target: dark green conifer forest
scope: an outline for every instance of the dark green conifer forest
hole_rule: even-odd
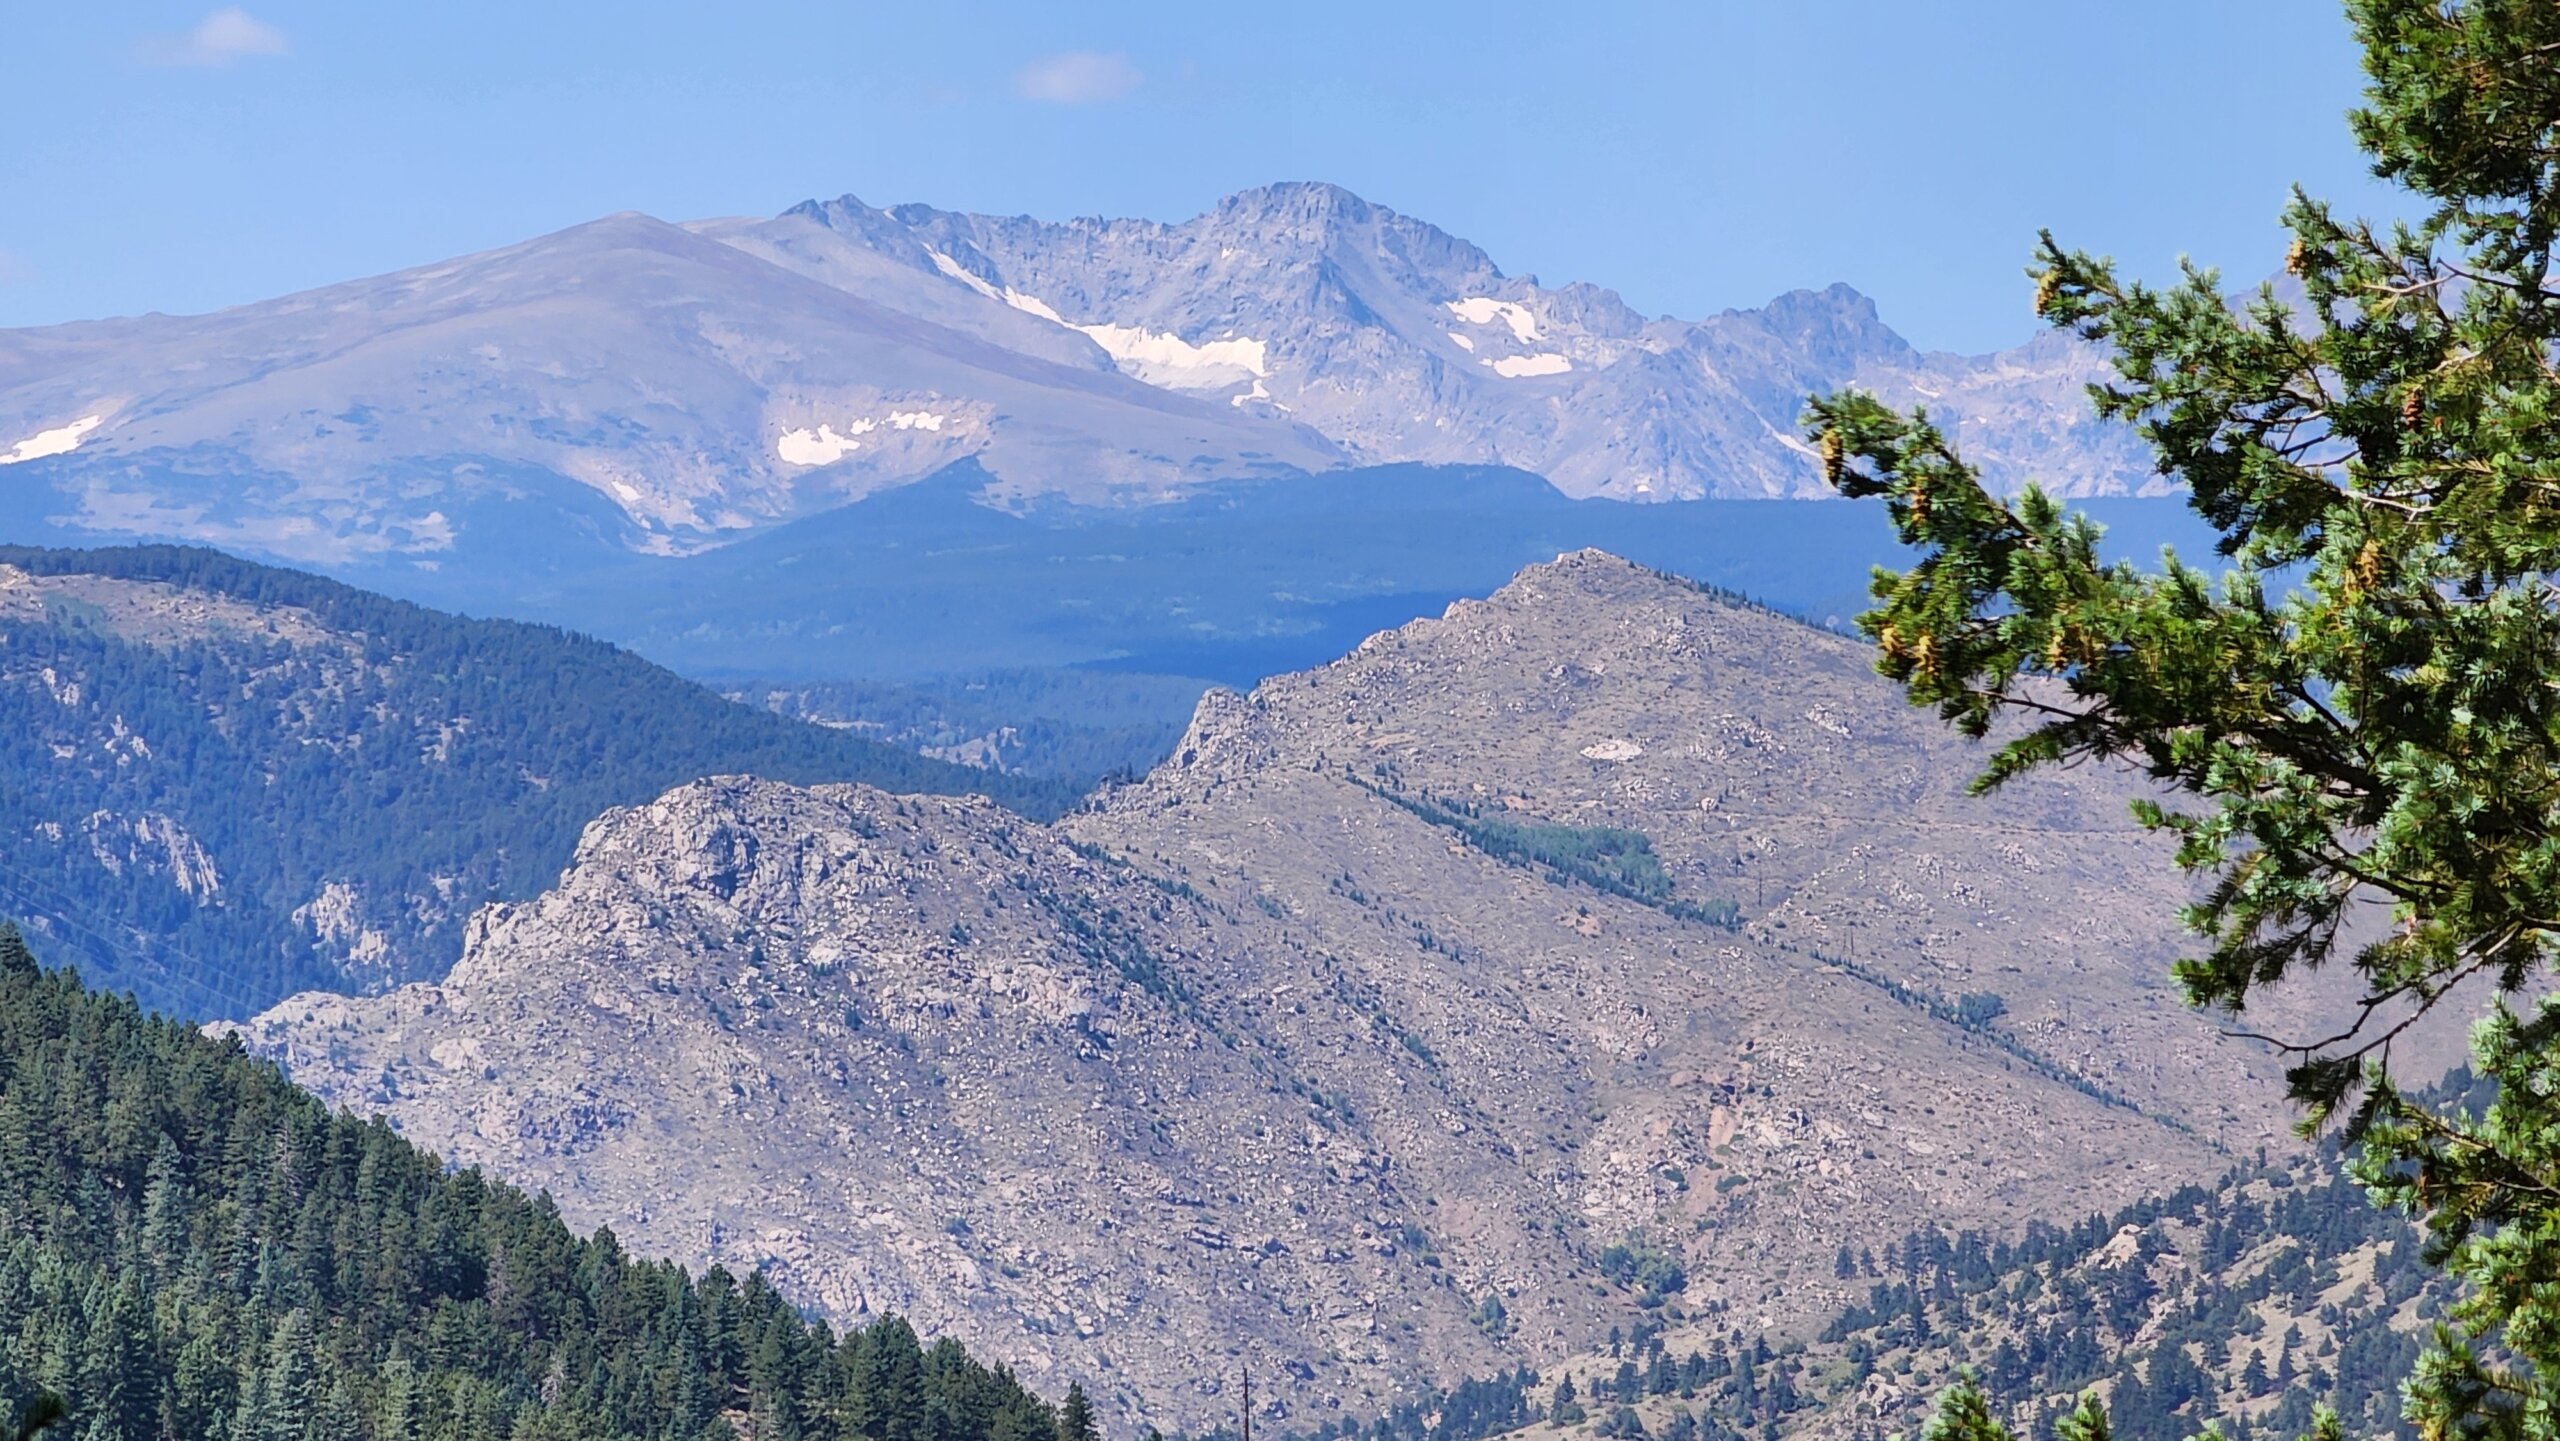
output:
[[[628,1256],[609,1231],[575,1235],[548,1201],[420,1152],[383,1124],[331,1112],[236,1044],[85,987],[71,970],[42,970],[14,928],[0,926],[0,1405],[24,1417],[50,1395],[66,1414],[46,1435],[76,1441],[1050,1441],[1062,1436],[1059,1414],[1002,1368],[981,1364],[948,1339],[930,1346],[894,1317],[839,1335],[799,1313],[762,1280]]]

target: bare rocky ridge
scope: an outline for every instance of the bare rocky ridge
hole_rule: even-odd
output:
[[[1636,1308],[1599,1253],[1627,1239],[1686,1264],[1671,1314],[1791,1330],[1848,1300],[1829,1263],[1841,1242],[1878,1246],[1925,1221],[2006,1231],[2221,1172],[2233,1151],[2284,1141],[2272,1062],[2183,1012],[2159,984],[2177,878],[2124,814],[2125,781],[2083,771],[1965,800],[1980,755],[1905,708],[1855,644],[1589,552],[1531,569],[1496,595],[1378,637],[1333,666],[1207,699],[1172,761],[1049,830],[977,803],[712,779],[596,820],[556,889],[531,904],[483,911],[451,976],[370,999],[300,996],[247,1026],[248,1040],[327,1097],[390,1116],[421,1144],[554,1192],[572,1219],[693,1260],[766,1265],[793,1293],[840,1315],[893,1307],[1050,1382],[1076,1376],[1134,1416],[1199,1426],[1230,1413],[1233,1358],[1269,1377],[1272,1414],[1366,1413],[1426,1382],[1573,1354]],[[1672,889],[1619,894],[1503,855],[1455,818],[1644,832]],[[1716,924],[1715,900],[1740,902],[1740,928]]]

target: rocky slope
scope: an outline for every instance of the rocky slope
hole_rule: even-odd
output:
[[[533,903],[483,911],[451,976],[372,999],[301,996],[251,1023],[249,1041],[330,1098],[387,1114],[419,1142],[554,1191],[570,1215],[678,1255],[766,1265],[808,1302],[847,1315],[894,1306],[1049,1380],[1071,1375],[1153,1420],[1198,1425],[1228,1413],[1231,1358],[1252,1362],[1274,1417],[1374,1413],[1425,1384],[1573,1353],[1640,1313],[1800,1331],[1852,1298],[1830,1263],[1839,1245],[1882,1247],[1919,1220],[2004,1231],[2222,1172],[2233,1149],[2283,1143],[2270,1060],[2220,1041],[2158,988],[2176,882],[2124,816],[2122,781],[2083,772],[1963,800],[1977,756],[1901,706],[1852,643],[1589,552],[1533,569],[1491,598],[1378,637],[1336,665],[1207,700],[1170,761],[1050,829],[981,804],[719,779],[599,818],[556,888]]]
[[[0,522],[100,535],[190,539],[339,567],[399,558],[487,567],[559,564],[563,552],[697,549],[975,459],[1005,495],[1113,503],[1156,498],[1207,482],[1393,460],[1513,465],[1543,474],[1570,495],[1643,499],[1820,494],[1818,471],[1794,430],[1806,394],[1851,383],[1942,411],[2004,485],[2034,473],[2070,494],[2127,493],[2150,478],[2125,433],[2090,420],[2080,389],[2097,371],[2089,351],[2052,338],[1985,358],[1922,354],[1886,328],[1869,301],[1840,285],[1694,321],[1640,316],[1603,288],[1507,275],[1466,241],[1325,184],[1247,190],[1188,222],[1006,220],[909,206],[882,212],[849,196],[764,219],[672,224],[625,213],[499,250],[197,317],[153,315],[0,333],[0,466],[12,470]]]

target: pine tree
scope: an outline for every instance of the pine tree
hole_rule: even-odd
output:
[[[1549,1412],[1549,1420],[1559,1426],[1573,1424],[1583,1420],[1586,1413],[1578,1403],[1576,1388],[1570,1374],[1561,1375],[1553,1390]]]
[[[927,1404],[924,1388],[921,1350],[914,1332],[903,1321],[891,1318],[863,1332],[855,1349],[852,1417],[856,1435],[867,1441],[929,1441]]]
[[[2057,1420],[2052,1433],[2057,1441],[2111,1441],[2111,1431],[2106,1412],[2093,1395],[2083,1398],[2081,1402]]]
[[[424,1403],[419,1391],[417,1369],[406,1355],[395,1355],[382,1366],[380,1399],[377,1406],[375,1431],[378,1441],[424,1441]]]
[[[2240,1384],[2245,1395],[2254,1398],[2265,1396],[2273,1389],[2273,1382],[2270,1376],[2261,1351],[2253,1351],[2243,1368],[2240,1377]]]
[[[234,1441],[304,1441],[304,1425],[317,1413],[324,1383],[316,1368],[317,1331],[307,1310],[296,1308],[276,1327]]]
[[[798,1344],[803,1329],[779,1312],[766,1323],[749,1364],[748,1375],[753,1441],[802,1441],[803,1429],[797,1401],[803,1378]]]
[[[128,1279],[108,1292],[93,1293],[74,1396],[78,1396],[89,1422],[83,1432],[84,1441],[156,1441],[160,1430],[160,1378],[146,1306],[138,1281]]]
[[[302,1441],[367,1441],[354,1396],[345,1374],[341,1372],[332,1377],[318,1407],[308,1419],[301,1433]]]
[[[1944,1393],[1935,1412],[1923,1432],[1924,1441],[2013,1441],[2009,1429],[1992,1415],[1989,1400],[1974,1378],[1967,1374]]]
[[[1056,1434],[1057,1441],[1099,1441],[1099,1435],[1092,1409],[1087,1396],[1079,1382],[1072,1382],[1060,1408]]]
[[[171,1383],[172,1431],[179,1436],[207,1438],[211,1441],[228,1435],[237,1396],[237,1375],[217,1339],[209,1332],[192,1337],[178,1352]],[[386,1441],[416,1441],[413,1436],[386,1437]]]
[[[155,1268],[164,1276],[188,1253],[187,1230],[190,1206],[186,1189],[183,1155],[174,1139],[162,1133],[145,1177],[142,1245]]]
[[[2158,290],[2045,236],[2034,267],[2038,313],[2108,350],[2119,378],[2091,392],[2100,414],[2133,422],[2221,540],[2222,581],[2170,557],[2158,573],[2098,560],[2096,527],[2031,487],[2013,501],[1993,496],[1925,412],[1904,415],[1854,391],[1813,401],[1807,421],[1829,479],[1848,496],[1879,496],[1918,563],[1876,581],[1877,607],[1861,617],[1883,672],[1968,735],[2023,718],[1980,778],[1984,789],[2051,764],[2129,761],[2177,800],[2136,807],[2210,883],[2187,917],[2204,944],[2176,973],[2191,1004],[2235,1015],[2280,979],[2334,962],[2359,974],[2366,994],[2327,1042],[2280,1037],[2307,1130],[2337,1125],[2375,1199],[2418,1215],[2467,1293],[2409,1381],[2411,1415],[2425,1436],[2549,1441],[2560,1429],[2560,1113],[2560,1010],[2545,986],[2560,942],[2560,613],[2549,577],[2560,571],[2560,338],[2560,146],[2560,7],[2543,0],[2348,0],[2370,84],[2351,127],[2378,175],[2403,187],[2424,213],[2397,228],[2350,221],[2299,192],[2287,210],[2289,296],[2268,285],[2234,303],[2210,269]],[[2410,1095],[2392,1069],[2391,1040],[2473,977],[2497,993],[2474,1032],[2475,1067],[2495,1091],[2485,1108]],[[2349,917],[2384,907],[2389,928],[2348,927]]]

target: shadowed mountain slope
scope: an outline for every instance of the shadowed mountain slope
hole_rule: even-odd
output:
[[[1077,786],[989,774],[739,706],[607,644],[545,627],[458,617],[207,551],[162,547],[83,551],[0,548],[0,910],[23,917],[97,981],[195,1017],[247,1015],[298,989],[369,989],[443,972],[460,950],[463,919],[487,900],[531,895],[556,876],[585,820],[705,773],[747,769],[798,780],[868,779],[903,789],[990,792],[1046,815],[1073,803]]]

